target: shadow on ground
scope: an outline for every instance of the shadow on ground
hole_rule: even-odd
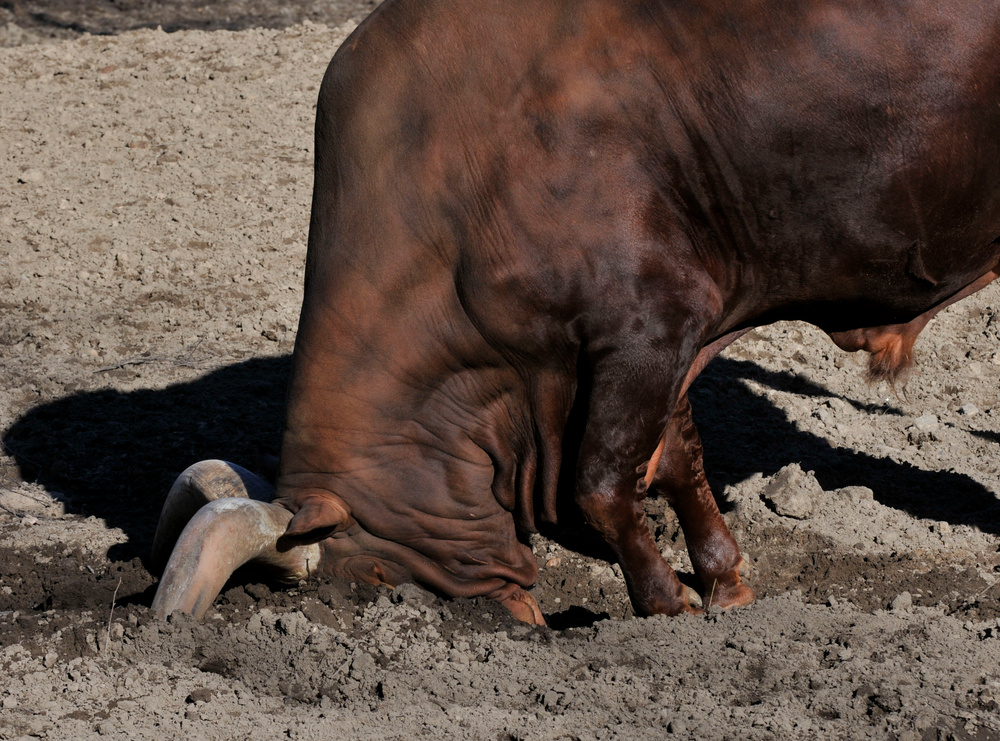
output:
[[[713,490],[720,493],[726,485],[738,483],[757,471],[770,476],[789,463],[798,462],[804,470],[813,470],[819,483],[828,491],[848,486],[865,486],[873,490],[876,499],[883,504],[919,517],[977,526],[990,533],[1000,532],[1000,515],[995,494],[967,475],[950,471],[930,471],[843,447],[835,447],[822,438],[794,427],[781,409],[750,393],[743,381],[749,379],[774,389],[822,399],[839,397],[861,411],[897,416],[902,412],[890,406],[870,405],[837,395],[792,373],[768,371],[749,361],[720,359],[710,365],[692,388],[691,395],[696,421],[704,443],[706,468]]]
[[[17,421],[6,433],[2,443],[18,464],[23,479],[40,483],[66,506],[66,511],[103,518],[109,526],[122,528],[130,540],[113,558],[147,557],[163,498],[176,476],[190,464],[206,458],[222,458],[253,469],[259,452],[278,449],[290,357],[256,359],[228,366],[198,379],[159,390],[140,390],[126,393],[110,390],[72,395],[34,408]]]
[[[194,461],[219,457],[253,469],[259,452],[278,449],[290,357],[239,362],[193,381],[162,389],[124,393],[111,390],[73,395],[32,409],[12,426],[2,440],[27,481],[36,481],[65,503],[68,511],[102,518],[111,526],[123,529],[129,540],[112,559],[146,558],[163,498],[176,475]],[[999,521],[994,494],[967,476],[949,471],[928,471],[828,444],[826,440],[796,428],[779,408],[749,391],[743,380],[750,379],[779,389],[791,383],[797,392],[826,397],[833,395],[818,385],[805,388],[795,374],[769,372],[748,361],[716,359],[690,392],[706,450],[706,465],[714,489],[718,492],[758,471],[769,476],[793,461],[814,472],[825,490],[858,484],[871,488],[880,502],[921,517],[975,525],[995,534]],[[593,551],[595,539],[573,529],[559,540],[578,551]]]

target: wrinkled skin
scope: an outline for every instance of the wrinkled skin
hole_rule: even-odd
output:
[[[739,576],[741,556],[707,485],[686,389],[711,357],[749,328],[781,319],[809,320],[847,350],[870,350],[874,376],[893,378],[911,362],[913,341],[934,312],[995,278],[1000,250],[1000,3],[941,3],[934,0],[772,0],[748,1],[536,0],[470,3],[459,0],[387,0],[348,38],[330,65],[320,92],[316,131],[316,168],[305,290],[274,502],[294,513],[278,548],[318,542],[324,571],[340,578],[394,584],[412,580],[449,595],[496,597],[524,619],[542,619],[528,593],[538,568],[520,534],[555,518],[561,467],[575,462],[575,502],[619,558],[636,612],[673,614],[692,609],[685,589],[659,553],[643,517],[642,498],[652,488],[669,498],[684,529],[694,568],[713,604],[726,608],[753,600]]]

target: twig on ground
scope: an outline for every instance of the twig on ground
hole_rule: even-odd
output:
[[[110,643],[111,637],[111,628],[113,620],[113,616],[118,590],[122,583],[122,578],[120,577],[113,594],[107,627],[106,642],[101,652],[105,651]]]
[[[705,605],[705,612],[706,616],[710,613],[712,604],[714,597],[714,593],[717,583],[717,579],[713,579],[712,587],[706,604]]]
[[[950,616],[962,609],[974,605],[989,591],[999,584],[1000,584],[1000,578],[970,597],[967,597],[960,603],[946,613],[947,616]]]
[[[96,369],[93,373],[104,373],[123,368],[127,366],[159,363],[172,365],[176,367],[184,367],[193,368],[205,362],[205,360],[192,360],[193,352],[203,343],[200,341],[187,348],[178,356],[143,356],[135,357],[121,361],[115,364]]]

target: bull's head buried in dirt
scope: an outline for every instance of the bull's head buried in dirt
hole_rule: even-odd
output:
[[[200,464],[182,476],[166,503],[156,548],[164,561],[185,520],[197,512],[175,546],[153,607],[161,616],[177,610],[202,615],[237,565],[264,563],[292,580],[314,573],[390,585],[413,581],[447,595],[492,597],[529,622],[543,619],[530,593],[537,566],[521,535],[555,516],[560,469],[574,459],[576,503],[619,561],[637,614],[692,611],[690,596],[658,551],[644,519],[642,498],[655,487],[676,509],[696,573],[715,606],[748,604],[754,595],[739,579],[741,556],[706,483],[687,387],[712,357],[749,328],[782,318],[818,324],[844,349],[871,351],[873,375],[892,378],[909,364],[914,339],[934,312],[996,278],[1000,249],[1000,4],[925,0],[767,0],[763,2],[588,0],[489,1],[387,0],[348,38],[330,65],[318,99],[314,189],[304,297],[276,486],[222,462]]]

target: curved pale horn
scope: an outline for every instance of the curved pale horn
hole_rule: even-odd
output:
[[[153,603],[154,612],[160,617],[179,611],[202,617],[225,583],[237,568],[251,561],[271,568],[282,581],[295,582],[315,572],[320,552],[316,544],[277,551],[276,540],[283,534],[292,514],[282,507],[269,503],[275,491],[269,482],[239,466],[220,460],[208,460],[192,465],[179,476],[167,496],[154,539],[152,556],[154,568],[164,572]]]
[[[241,566],[252,561],[274,568],[284,580],[293,582],[305,578],[314,572],[319,561],[320,549],[317,544],[299,546],[287,551],[278,551],[275,543],[284,532],[293,514],[279,505],[242,498],[226,498],[210,502],[202,507],[185,527],[169,560],[152,604],[153,614],[162,619],[175,612],[182,612],[201,619],[234,571]]]
[[[247,498],[267,502],[273,498],[274,490],[270,483],[253,473],[235,464],[220,460],[205,460],[188,467],[176,480],[168,494],[162,509],[152,547],[151,565],[155,573],[161,574],[182,531],[198,510],[210,501],[232,497]]]

